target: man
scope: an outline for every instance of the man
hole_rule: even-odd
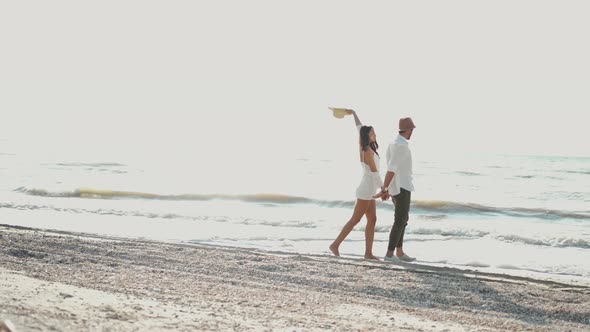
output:
[[[391,196],[395,207],[394,220],[390,233],[388,248],[384,261],[398,262],[402,261],[409,262],[416,260],[404,253],[403,246],[403,240],[406,226],[409,219],[409,213],[411,198],[411,192],[415,190],[413,185],[412,176],[412,159],[411,152],[409,148],[409,141],[412,135],[415,126],[411,118],[407,117],[399,119],[399,133],[395,140],[389,144],[386,155],[388,172],[385,177],[384,184],[380,192],[376,197],[380,197],[384,200]]]

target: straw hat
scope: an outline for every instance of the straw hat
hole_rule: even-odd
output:
[[[412,129],[417,128],[410,117],[405,117],[407,118],[401,118],[399,121],[399,131],[403,131]]]
[[[333,111],[333,116],[337,118],[342,118],[347,115],[351,115],[352,114],[352,110],[344,108],[335,108],[329,107],[329,109]]]

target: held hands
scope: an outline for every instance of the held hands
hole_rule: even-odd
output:
[[[373,196],[373,198],[381,198],[382,201],[388,200],[390,197],[388,190],[388,188],[384,187],[382,187],[380,192]]]
[[[379,198],[383,201],[385,201],[389,199],[390,197],[391,196],[387,193],[383,193],[381,192],[373,196],[373,198]]]

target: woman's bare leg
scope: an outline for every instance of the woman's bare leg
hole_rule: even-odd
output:
[[[365,252],[365,256],[364,254],[365,259],[373,259],[378,260],[378,258],[374,256],[372,252],[376,222],[377,218],[376,213],[376,204],[375,200],[371,200],[367,209],[365,215],[367,219],[367,223],[365,229],[365,246],[366,244]]]
[[[343,227],[341,231],[329,248],[332,253],[336,256],[340,256],[339,253],[339,246],[349,234],[355,226],[359,223],[366,211],[371,201],[369,200],[363,200],[357,199],[353,213],[352,217],[350,219]]]

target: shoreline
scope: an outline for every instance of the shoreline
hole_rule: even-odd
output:
[[[394,329],[439,331],[560,330],[590,330],[590,286],[501,274],[413,264],[398,265],[349,258],[269,252],[259,250],[108,237],[89,234],[34,229],[18,226],[0,225],[0,304],[0,320],[10,319],[19,331],[56,329],[65,331],[86,330],[133,330],[156,329],[193,330],[387,330]]]
[[[590,288],[590,278],[573,274],[559,274],[514,267],[505,268],[479,265],[462,265],[418,260],[414,262],[394,265],[403,269],[431,271],[435,273],[445,273],[445,271],[468,275],[488,276],[492,278],[504,278],[550,284],[578,286]],[[164,244],[196,248],[214,248],[222,250],[238,250],[278,256],[304,256],[319,259],[339,259],[357,263],[365,261],[362,255],[345,254],[340,257],[335,257],[326,249],[326,254],[316,253],[305,253],[290,251],[271,250],[258,248],[253,246],[237,246],[208,243],[151,239],[142,237],[131,237],[52,229],[40,228],[0,223],[0,229],[5,228],[27,231],[36,231],[69,236],[82,237],[92,239],[115,241],[131,241],[158,244]],[[380,261],[374,263],[379,264],[392,265],[385,261],[379,256]]]

